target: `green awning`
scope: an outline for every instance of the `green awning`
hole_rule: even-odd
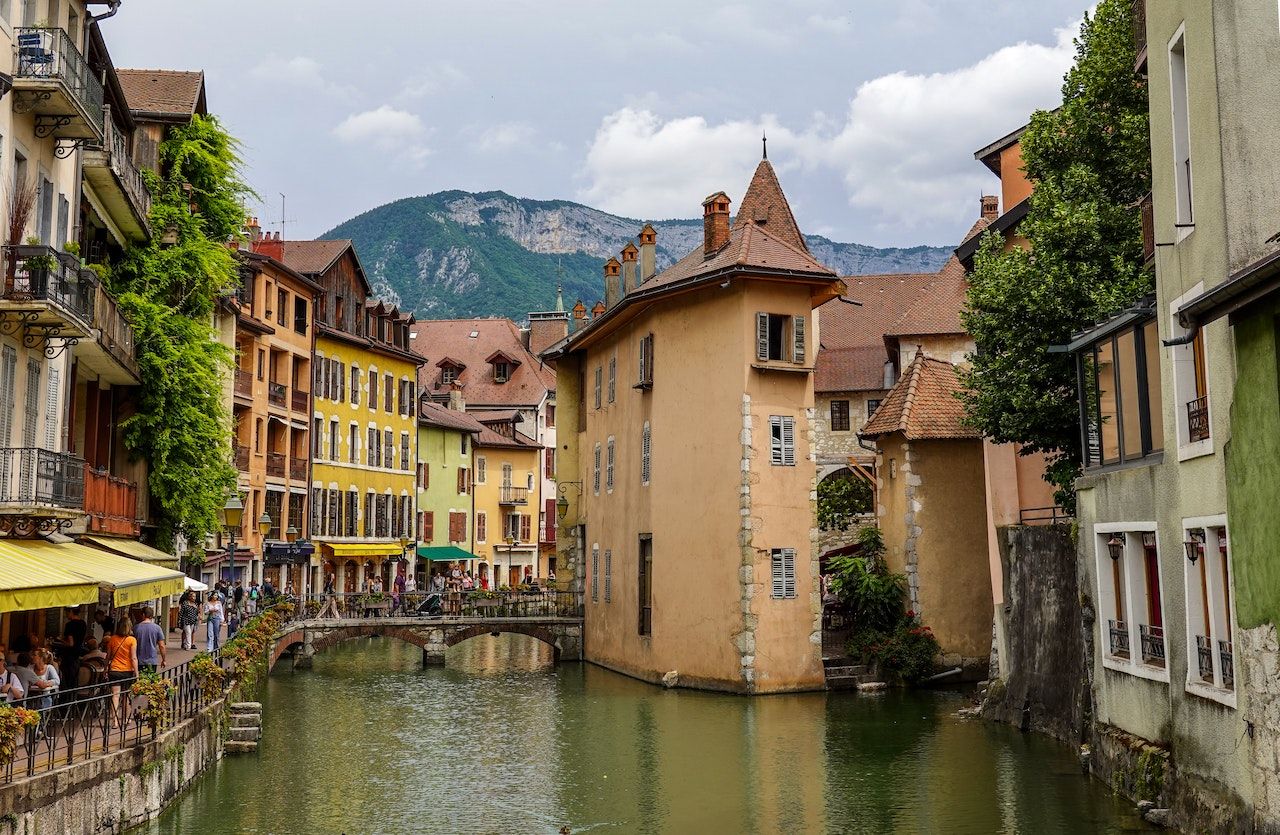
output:
[[[447,546],[421,546],[416,550],[419,557],[428,561],[443,561],[447,562],[458,561],[468,561],[477,559],[476,556],[456,546],[451,545]]]

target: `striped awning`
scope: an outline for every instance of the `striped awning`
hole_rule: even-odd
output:
[[[26,611],[96,603],[99,598],[98,583],[59,565],[51,556],[24,548],[21,540],[0,540],[0,612]]]
[[[322,546],[332,552],[333,556],[341,557],[356,556],[399,556],[404,552],[398,543],[367,543],[329,542],[318,540]]]
[[[176,571],[76,543],[53,543],[37,540],[22,540],[20,547],[38,554],[57,567],[91,581],[114,592],[114,606],[125,607],[180,593],[184,590],[184,575]]]

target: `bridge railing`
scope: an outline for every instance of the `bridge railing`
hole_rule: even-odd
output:
[[[398,596],[385,593],[353,593],[311,594],[299,602],[298,616],[308,618],[368,618],[407,617],[411,618],[483,620],[499,618],[533,619],[553,617],[581,618],[580,598],[575,592],[552,589],[487,591],[408,592]]]

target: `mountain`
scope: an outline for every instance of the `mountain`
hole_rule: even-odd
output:
[[[645,221],[624,218],[569,201],[545,201],[517,198],[501,192],[475,193],[448,191],[431,195],[407,198],[377,207],[339,225],[320,237],[353,239],[376,295],[414,312],[419,318],[505,316],[521,321],[528,312],[553,309],[558,276],[562,276],[566,308],[581,298],[589,307],[603,295],[602,264],[638,233]],[[952,253],[949,248],[924,246],[902,249],[882,249],[807,235],[807,241],[816,258],[841,275],[935,271]],[[702,243],[701,219],[651,221],[658,232],[657,259],[660,270]]]

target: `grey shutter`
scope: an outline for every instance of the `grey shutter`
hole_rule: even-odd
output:
[[[69,213],[69,203],[65,195],[59,193],[58,198],[56,245],[59,250],[62,250],[67,241],[68,237],[67,229]]]
[[[604,597],[606,603],[611,601],[611,570],[612,554],[611,549],[606,549],[604,554],[605,560],[605,574]]]
[[[790,417],[781,417],[782,431],[782,441],[783,465],[788,466],[795,466],[795,458],[794,419]]]
[[[781,599],[785,596],[784,563],[784,551],[780,549],[775,549],[771,551],[771,597],[775,599]]]
[[[805,363],[806,345],[806,324],[805,317],[801,316],[797,316],[793,318],[793,362],[800,364]]]
[[[50,450],[58,449],[57,441],[59,417],[60,383],[60,374],[58,369],[51,367],[48,383],[46,400],[45,435],[45,447]]]
[[[770,416],[770,459],[772,465],[780,466],[784,463],[783,442],[782,418],[778,416]]]
[[[602,393],[602,368],[598,365],[595,370],[594,385],[594,405],[597,409],[601,407]]]
[[[0,414],[0,446],[6,447],[10,446],[12,434],[12,423],[15,410],[16,361],[17,357],[15,349],[9,346],[4,346],[2,359],[0,359]]]
[[[593,545],[592,550],[591,581],[591,598],[593,603],[597,603],[599,599],[599,545]]]
[[[757,340],[757,359],[762,362],[768,360],[769,352],[769,317],[767,313],[756,313]]]
[[[598,495],[600,491],[601,471],[601,446],[597,443],[594,448],[593,488],[594,494]]]
[[[639,363],[639,374],[638,383],[642,385],[646,384],[648,380],[647,372],[648,362],[648,337],[645,337],[640,340]]]
[[[24,411],[23,446],[29,448],[35,447],[37,442],[36,435],[39,411],[40,384],[41,368],[40,363],[34,360],[28,360],[25,407]]]
[[[39,224],[38,234],[44,244],[52,245],[53,203],[53,184],[47,179],[42,178],[39,195],[39,202],[40,212],[38,220]]]
[[[782,555],[783,571],[783,595],[785,598],[792,599],[796,597],[795,577],[795,550],[791,548],[785,548],[781,550]]]
[[[615,457],[615,440],[611,438],[608,440],[607,451],[606,485],[608,490],[612,492],[614,485]]]
[[[643,427],[642,434],[642,467],[641,471],[642,483],[647,485],[650,481],[651,473],[651,425],[646,421]]]
[[[610,358],[609,365],[608,392],[608,402],[613,403],[616,399],[616,377],[617,363],[616,356]]]

